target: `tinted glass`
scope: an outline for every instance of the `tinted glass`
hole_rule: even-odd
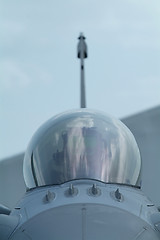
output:
[[[83,110],[73,112],[65,113],[50,120],[39,129],[31,141],[24,160],[24,173],[26,184],[30,188],[52,184],[60,184],[73,179],[94,179],[109,183],[117,183],[133,185],[137,186],[141,168],[141,161],[138,147],[132,134],[124,124],[118,120],[98,112]]]

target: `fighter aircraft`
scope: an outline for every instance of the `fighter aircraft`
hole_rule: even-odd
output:
[[[145,196],[141,190],[141,172],[142,166],[139,148],[133,135],[127,127],[120,121],[111,116],[104,113],[86,108],[84,70],[84,60],[88,55],[84,36],[80,33],[77,55],[80,59],[81,73],[81,108],[73,111],[69,111],[55,116],[42,125],[33,136],[26,151],[24,161],[24,178],[26,185],[26,192],[24,196],[12,211],[0,205],[0,240],[39,240],[44,239],[51,240],[55,239],[62,240],[70,240],[74,239],[81,240],[101,240],[105,239],[114,240],[156,240],[160,239],[160,214],[158,210],[150,200]]]

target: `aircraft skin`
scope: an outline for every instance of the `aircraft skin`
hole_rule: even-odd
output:
[[[0,230],[0,240],[10,239],[14,240],[45,239],[49,240],[56,239],[75,239],[79,240],[86,239],[112,239],[116,240],[121,239],[133,239],[156,240],[160,239],[160,236],[157,229],[158,229],[159,225],[156,227],[157,222],[151,221],[159,214],[157,210],[153,205],[143,194],[140,190],[129,187],[103,183],[91,180],[76,180],[72,182],[75,189],[71,191],[71,183],[67,183],[60,186],[54,186],[50,187],[38,188],[32,191],[28,192],[12,212],[9,216],[5,215],[0,215]],[[118,188],[121,194],[122,194],[123,200],[121,201],[115,197],[115,193]],[[93,194],[92,191],[93,184],[95,184],[99,194]]]
[[[93,110],[85,109],[85,101],[81,100],[82,105],[80,109],[60,114],[52,118],[42,125],[32,138],[25,155],[24,162],[24,177],[27,189],[26,193],[11,212],[0,204],[0,240],[39,240],[44,239],[51,240],[56,239],[60,240],[69,239],[86,240],[90,239],[95,240],[103,239],[116,240],[156,240],[160,239],[160,214],[158,210],[150,200],[145,196],[141,190],[141,171],[142,165],[139,150],[136,142],[132,134],[126,126],[120,121],[106,114]],[[88,55],[83,52],[80,56],[86,57]],[[80,41],[84,41],[83,35],[80,35]],[[84,73],[81,77],[84,83]],[[87,46],[82,43],[81,46]],[[81,47],[81,51],[85,50]]]

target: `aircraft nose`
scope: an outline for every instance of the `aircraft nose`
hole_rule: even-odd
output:
[[[22,239],[27,236],[26,240],[29,239],[46,239],[51,240],[55,239],[86,240],[90,239],[95,240],[107,240],[105,239],[115,240],[124,239],[122,240],[135,239],[148,240],[151,239],[158,240],[158,239],[154,232],[143,220],[132,214],[128,212],[118,208],[96,204],[73,204],[71,205],[67,205],[60,207],[54,208],[44,212],[32,218],[25,224],[23,226],[24,231],[21,231],[21,229],[14,235],[13,240]]]

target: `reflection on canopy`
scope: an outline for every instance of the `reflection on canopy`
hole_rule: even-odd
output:
[[[86,110],[80,110],[63,114],[50,120],[39,129],[33,138],[26,153],[24,163],[24,174],[26,185],[30,188],[52,184],[59,184],[76,179],[94,179],[109,183],[117,183],[133,185],[137,186],[140,174],[141,166],[141,161],[138,147],[132,134],[120,121],[98,112]]]

